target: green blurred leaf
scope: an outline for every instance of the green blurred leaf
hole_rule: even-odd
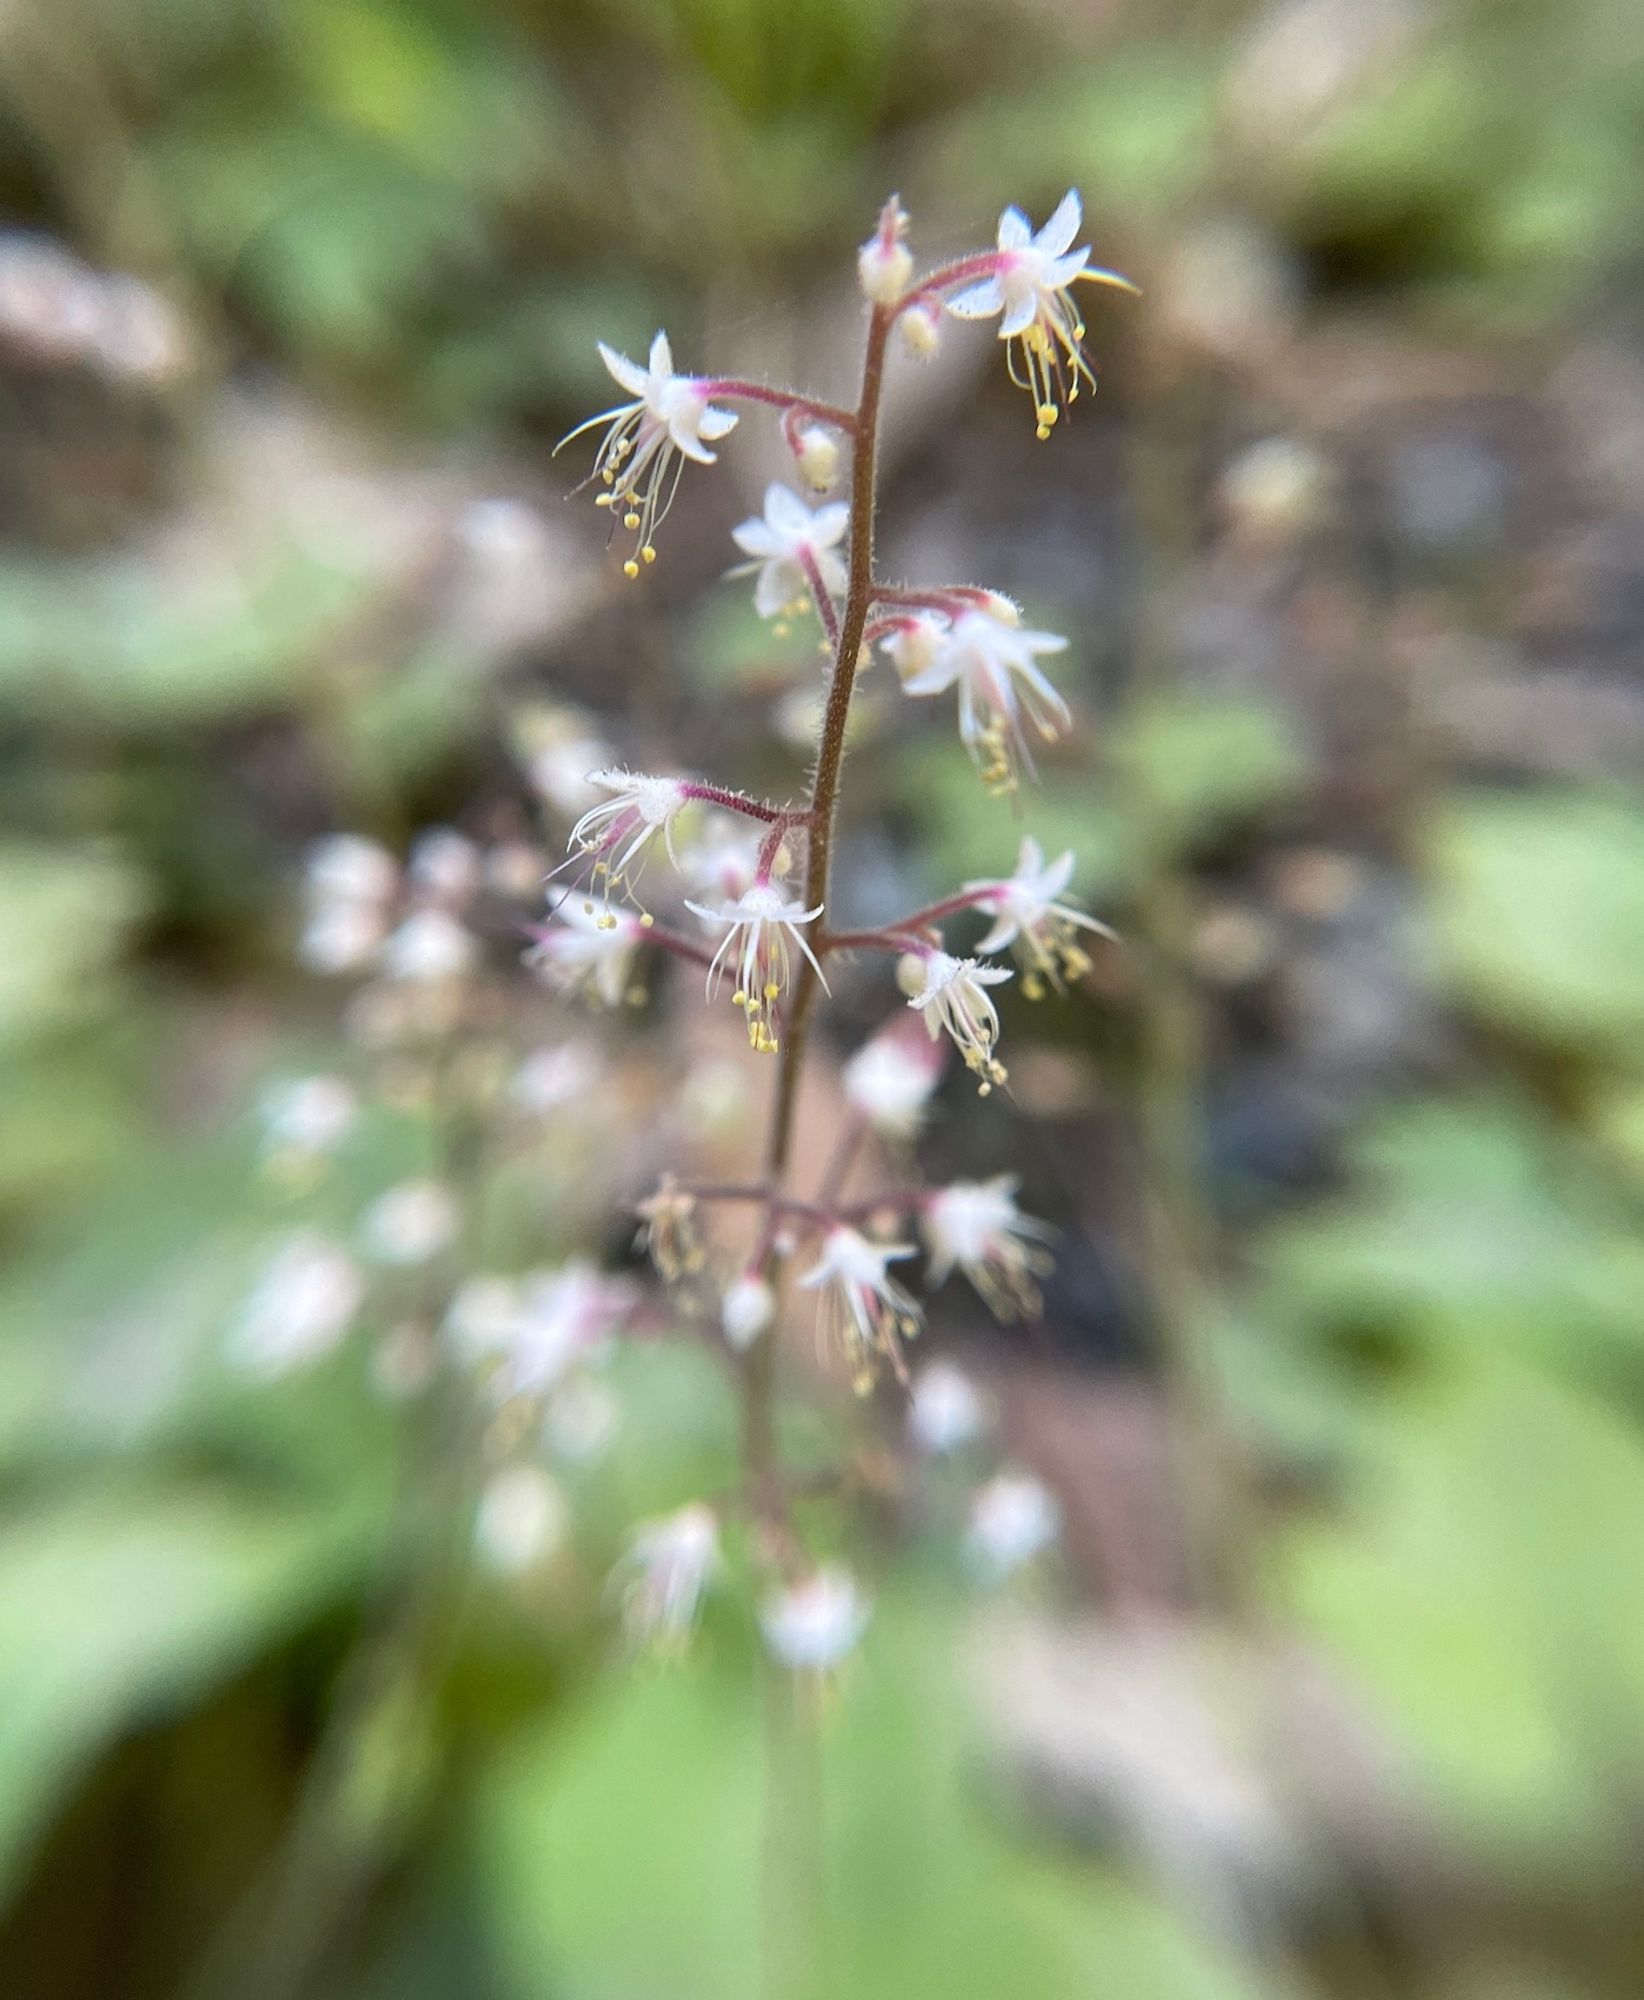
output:
[[[1225,823],[1261,813],[1296,793],[1305,771],[1293,723],[1283,710],[1264,699],[1192,688],[1149,700],[1121,720],[1110,738],[1112,758],[1174,837],[1183,841],[1202,837]]]
[[[142,885],[132,871],[113,853],[12,842],[0,845],[0,933],[7,941],[0,962],[0,1048],[64,1027],[107,1005],[114,993],[108,975],[143,907]]]
[[[357,1525],[346,1516],[290,1513],[247,1501],[217,1487],[190,1485],[105,1488],[14,1513],[0,1542],[0,1884],[9,1879],[66,1785],[108,1738],[185,1708],[215,1681],[248,1662],[270,1640],[310,1616],[342,1585],[351,1564]]]
[[[1527,794],[1472,793],[1443,806],[1426,832],[1425,851],[1432,888],[1432,919],[1445,971],[1461,996],[1485,1017],[1551,1045],[1609,1055],[1644,1046],[1644,979],[1640,975],[1640,940],[1644,938],[1644,810],[1588,791],[1551,790]]]

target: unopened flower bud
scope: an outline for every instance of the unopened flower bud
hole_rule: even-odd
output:
[[[937,304],[923,304],[914,307],[902,315],[898,323],[903,346],[909,355],[920,361],[929,360],[937,351],[941,328],[941,310]]]
[[[909,952],[899,958],[896,969],[896,982],[901,992],[910,999],[922,991],[925,983],[925,962],[920,954]]]
[[[875,235],[858,252],[858,272],[862,291],[869,301],[880,306],[892,306],[906,289],[912,277],[913,259],[903,240],[908,220],[894,196],[883,208]]]
[[[819,426],[809,426],[799,434],[795,454],[797,469],[808,486],[819,493],[833,486],[838,473],[840,456],[839,446],[830,432]]]
[[[771,1286],[754,1272],[745,1272],[727,1288],[722,1302],[721,1323],[728,1344],[739,1353],[747,1350],[770,1326],[774,1317],[775,1301]]]

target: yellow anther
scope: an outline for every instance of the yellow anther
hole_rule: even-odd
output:
[[[608,508],[614,504],[614,496],[609,492],[604,492],[597,495],[595,499],[595,507]]]
[[[648,929],[654,926],[654,917],[647,912],[640,915],[639,920],[641,927]]]
[[[1038,419],[1041,424],[1053,427],[1058,420],[1059,412],[1055,404],[1044,402],[1039,405],[1037,412]]]
[[[630,509],[624,516],[623,521],[624,527],[629,530],[636,530],[640,525],[640,514],[635,510]]]
[[[624,575],[631,580],[637,578],[639,574],[639,564],[631,558],[624,562],[623,569]]]
[[[648,564],[654,562],[657,557],[657,553],[653,545],[648,543],[641,548],[642,559]]]
[[[1050,429],[1046,425],[1041,423],[1036,428],[1035,434],[1038,441],[1047,441],[1051,434]]]
[[[750,1004],[748,996],[745,991],[739,989],[733,995],[733,1004],[740,1008],[745,1008]]]
[[[772,982],[766,984],[763,990],[765,1000],[769,1002],[774,1001],[779,997],[781,989],[779,984]]]

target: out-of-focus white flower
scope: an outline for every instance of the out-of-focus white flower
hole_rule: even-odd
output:
[[[589,718],[571,707],[543,707],[527,708],[514,722],[515,751],[535,792],[558,813],[574,819],[594,803],[597,796],[587,773],[609,767],[614,759],[611,748],[598,734]]]
[[[721,1304],[721,1324],[727,1343],[738,1353],[745,1352],[772,1324],[775,1311],[775,1297],[771,1286],[756,1272],[748,1271],[743,1273],[726,1288]]]
[[[872,304],[884,307],[892,306],[907,288],[913,272],[913,260],[905,241],[908,218],[894,196],[882,209],[875,233],[858,251],[858,275],[862,293]]]
[[[761,836],[742,821],[725,812],[710,812],[691,843],[679,851],[679,871],[699,893],[733,902],[753,886],[757,876]],[[780,876],[787,862],[786,850],[779,850],[772,872]]]
[[[968,1375],[952,1363],[936,1361],[920,1369],[914,1379],[908,1410],[908,1430],[917,1449],[932,1456],[946,1456],[965,1447],[980,1435],[986,1423],[986,1404]]]
[[[904,1142],[914,1137],[923,1124],[928,1103],[947,1060],[945,1043],[921,1033],[916,1025],[903,1019],[884,1027],[845,1063],[842,1080],[848,1103],[880,1136]]]
[[[1052,1233],[1048,1226],[1019,1212],[1014,1197],[1018,1177],[1006,1175],[980,1182],[958,1181],[929,1195],[921,1209],[920,1222],[930,1256],[930,1283],[941,1284],[957,1264],[998,1317],[1005,1320],[1037,1314],[1041,1304],[1037,1282],[1054,1264],[1042,1245]]]
[[[1047,439],[1064,406],[1077,400],[1082,380],[1094,389],[1097,381],[1082,346],[1086,329],[1069,289],[1081,279],[1135,292],[1136,287],[1118,273],[1089,265],[1089,245],[1071,249],[1083,221],[1079,194],[1071,189],[1036,235],[1028,218],[1012,205],[1001,214],[991,271],[980,281],[947,298],[948,311],[964,319],[1000,317],[999,339],[1018,344],[1007,352],[1012,379],[1034,396],[1037,436]]]
[[[634,400],[608,409],[573,429],[556,450],[593,427],[607,426],[595,460],[595,471],[607,490],[599,496],[599,504],[610,508],[635,535],[637,555],[624,562],[625,574],[636,578],[641,562],[655,559],[654,535],[671,504],[682,457],[704,464],[715,463],[717,455],[707,447],[734,429],[738,415],[712,405],[713,383],[675,372],[667,335],[656,333],[644,368],[600,342],[597,349],[609,373]]]
[[[333,1075],[314,1075],[277,1082],[264,1092],[259,1107],[265,1146],[270,1151],[313,1157],[329,1155],[343,1141],[356,1122],[359,1109],[356,1093],[344,1079]]]
[[[1281,547],[1312,530],[1326,518],[1331,506],[1331,470],[1327,461],[1305,441],[1282,436],[1266,438],[1246,448],[1223,473],[1218,496],[1235,532],[1248,544],[1265,550]]]
[[[505,1352],[517,1337],[525,1311],[521,1288],[513,1279],[481,1276],[467,1279],[458,1288],[448,1306],[441,1332],[460,1362],[472,1365]]]
[[[809,562],[829,595],[842,596],[847,584],[845,566],[836,550],[848,525],[849,509],[845,503],[830,503],[814,508],[780,481],[767,486],[762,516],[751,517],[732,530],[734,541],[753,560],[732,570],[733,575],[755,574],[754,607],[760,617],[769,619],[802,606],[810,597]]]
[[[247,1301],[230,1340],[231,1357],[251,1374],[272,1379],[314,1362],[336,1346],[352,1324],[364,1297],[365,1281],[357,1265],[342,1248],[317,1232],[301,1229],[285,1239],[268,1262]]]
[[[525,955],[525,962],[562,993],[588,992],[609,1008],[619,1005],[630,995],[630,971],[635,950],[644,937],[646,927],[640,916],[573,891],[561,893],[551,901],[552,922],[538,933],[536,941]]]
[[[304,881],[310,901],[315,905],[338,902],[377,904],[389,902],[398,889],[399,871],[393,856],[382,845],[355,834],[330,835],[312,844],[308,852]]]
[[[551,1558],[564,1545],[569,1515],[560,1489],[546,1472],[535,1465],[519,1464],[504,1468],[492,1476],[481,1493],[475,1524],[475,1544],[480,1557],[496,1574],[518,1576]]]
[[[906,694],[931,697],[957,687],[960,735],[990,790],[1003,793],[1015,789],[1021,765],[1032,775],[1034,768],[1023,725],[1029,722],[1042,740],[1052,741],[1070,726],[1072,712],[1036,663],[1037,656],[1063,651],[1068,641],[1058,635],[1024,629],[992,611],[977,609],[961,613],[948,628],[929,663],[902,678]]]
[[[768,1649],[780,1664],[792,1670],[820,1674],[839,1666],[860,1642],[869,1620],[870,1608],[851,1573],[842,1566],[828,1565],[766,1597],[759,1618]]]
[[[533,1116],[541,1116],[570,1103],[590,1090],[600,1077],[602,1065],[598,1050],[586,1042],[574,1041],[535,1050],[523,1061],[513,1077],[509,1090],[510,1099],[521,1110]]]
[[[386,915],[380,906],[361,902],[338,901],[319,904],[309,914],[299,942],[298,953],[302,963],[311,970],[329,977],[362,969],[374,959],[386,934]]]
[[[452,828],[438,827],[423,831],[412,845],[406,870],[413,884],[424,893],[446,903],[461,903],[471,897],[481,885],[482,855],[477,844]]]
[[[971,1504],[966,1540],[972,1559],[990,1580],[1001,1581],[1051,1545],[1061,1530],[1061,1508],[1043,1482],[1027,1473],[1001,1473],[977,1491]]]
[[[413,912],[389,935],[379,954],[379,967],[387,978],[415,985],[439,985],[462,978],[473,966],[477,949],[474,937],[455,917],[442,909],[430,908]]]
[[[1010,947],[1024,971],[1023,990],[1030,999],[1039,997],[1044,979],[1059,990],[1065,980],[1077,979],[1090,969],[1090,962],[1077,937],[1079,929],[1115,938],[1113,930],[1072,905],[1059,902],[1076,865],[1071,849],[1047,866],[1040,844],[1030,836],[1022,839],[1013,876],[1002,880],[978,880],[964,885],[976,908],[994,917],[992,928],[976,947],[983,955]]]
[[[909,997],[908,1005],[920,1013],[932,1040],[945,1031],[952,1039],[967,1067],[978,1076],[981,1095],[1005,1080],[1006,1071],[993,1055],[999,1032],[998,1014],[985,989],[1014,977],[1008,968],[979,965],[975,959],[959,958],[938,950],[919,956],[909,954],[899,964],[898,977]]]
[[[876,1243],[849,1226],[834,1226],[824,1239],[818,1263],[798,1281],[801,1288],[820,1291],[819,1316],[828,1335],[838,1339],[852,1366],[854,1382],[860,1393],[871,1387],[877,1358],[885,1357],[899,1375],[906,1374],[899,1342],[920,1332],[921,1311],[914,1297],[888,1275],[888,1264],[914,1255],[913,1245]]]
[[[429,1261],[451,1245],[458,1227],[461,1212],[451,1191],[433,1180],[409,1181],[386,1191],[366,1211],[362,1233],[368,1253],[378,1262],[406,1268]]]
[[[504,1394],[539,1394],[557,1386],[575,1365],[593,1359],[631,1314],[639,1296],[633,1281],[604,1273],[588,1259],[576,1258],[558,1268],[531,1273],[522,1286],[522,1313],[503,1350],[499,1385]]]
[[[558,1385],[549,1401],[543,1420],[543,1440],[558,1458],[574,1465],[591,1465],[606,1453],[620,1425],[620,1404],[608,1385],[585,1374],[573,1374]]]
[[[594,871],[611,891],[622,885],[631,863],[642,861],[646,849],[660,832],[670,861],[679,866],[673,839],[673,823],[692,800],[688,786],[680,779],[634,773],[615,768],[591,772],[588,783],[609,795],[579,818],[570,834],[569,847],[595,857]]]
[[[511,899],[524,900],[534,897],[548,871],[546,860],[540,850],[524,840],[508,840],[488,848],[483,858],[482,875],[484,886],[494,894]]]
[[[839,471],[840,450],[836,439],[828,429],[812,424],[799,432],[794,445],[796,468],[810,490],[825,493],[835,482]]]
[[[718,1523],[712,1508],[695,1501],[668,1515],[638,1524],[611,1579],[620,1590],[624,1621],[630,1639],[637,1644],[678,1645],[689,1637],[697,1622],[703,1597],[720,1565]]]
[[[828,984],[801,928],[822,915],[822,905],[806,911],[798,898],[789,895],[768,878],[757,879],[741,896],[716,908],[687,899],[687,908],[705,921],[727,927],[711,961],[706,980],[710,998],[717,991],[727,963],[734,963],[737,982],[733,1000],[746,1016],[750,1046],[763,1053],[777,1053],[781,1002],[790,985],[794,949],[803,954],[816,971],[825,991]]]

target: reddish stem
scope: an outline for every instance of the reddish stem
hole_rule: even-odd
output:
[[[854,413],[829,403],[792,392],[776,389],[740,378],[715,378],[701,382],[701,387],[713,398],[746,400],[811,417],[848,435],[855,435],[856,417]]]
[[[798,560],[805,574],[817,612],[831,647],[837,652],[839,637],[839,621],[836,608],[823,580],[818,562],[811,548],[804,544],[798,551]]]
[[[998,267],[1000,253],[996,250],[970,256],[937,268],[903,294],[894,309],[898,315],[928,298],[957,285],[993,276]]]
[[[682,787],[690,799],[715,805],[766,824],[781,822],[791,823],[803,816],[715,785],[686,781]]]

